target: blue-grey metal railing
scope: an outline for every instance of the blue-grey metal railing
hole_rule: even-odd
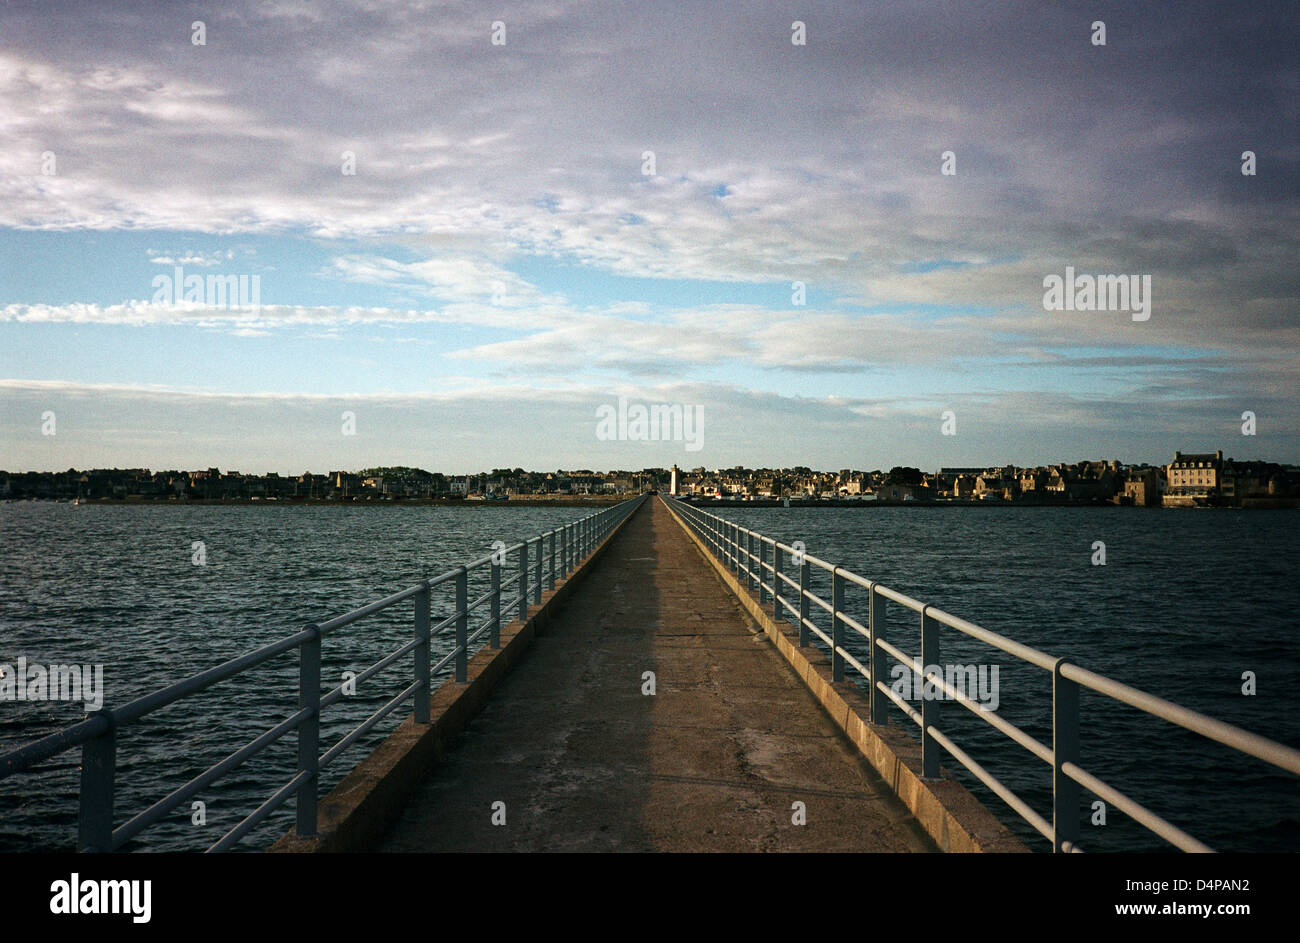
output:
[[[489,646],[499,648],[503,612],[526,620],[529,602],[540,604],[543,593],[571,573],[645,500],[644,496],[629,499],[509,547],[497,547],[493,553],[333,619],[304,627],[301,631],[116,708],[107,708],[88,714],[86,719],[0,757],[0,781],[79,745],[82,750],[77,849],[101,853],[116,850],[214,782],[292,732],[297,732],[297,773],[207,850],[227,851],[288,800],[296,798],[296,825],[299,836],[315,836],[320,773],[392,712],[410,701],[415,723],[430,723],[430,676],[454,663],[454,682],[466,682],[469,648],[487,632]],[[295,649],[299,652],[298,711],[119,826],[113,827],[118,733],[145,716]],[[386,670],[405,655],[413,655],[413,681],[322,754],[318,752],[321,712],[344,697],[344,685],[321,694],[321,639],[326,635],[409,599],[414,603],[413,638],[347,682],[358,685]],[[455,612],[430,627],[432,591],[446,585],[454,586]],[[476,600],[468,600],[468,575],[483,567],[490,567],[490,589]],[[430,638],[454,627],[455,647],[432,665]],[[516,595],[503,600],[503,573],[512,554],[517,560]],[[489,616],[471,633],[469,626],[470,613],[489,603]]]
[[[769,606],[776,621],[796,621],[801,647],[818,638],[830,654],[832,681],[843,681],[846,663],[866,680],[870,723],[887,724],[892,703],[920,728],[923,778],[940,778],[940,750],[947,752],[1051,843],[1055,852],[1079,852],[1081,787],[1117,808],[1151,832],[1185,852],[1209,852],[1214,850],[1079,766],[1079,692],[1083,687],[1300,776],[1300,751],[1152,695],[1000,635],[847,570],[682,501],[668,499],[665,504],[698,535],[713,556],[756,596],[759,606]],[[943,625],[1052,674],[1051,746],[1043,743],[958,690],[930,667],[940,663],[940,630]],[[1053,809],[1050,822],[951,740],[940,727],[942,700],[924,697],[919,712],[885,682],[890,657],[910,668],[919,664],[926,681],[1052,768]],[[902,606],[920,615],[920,659],[909,655],[884,638],[889,602]],[[870,592],[865,626],[844,609],[844,590],[848,583]],[[830,603],[809,591],[809,572],[814,566],[830,574],[832,589]],[[869,655],[866,666],[844,647],[845,627],[866,638]],[[830,614],[830,635],[809,618],[810,603]],[[797,576],[787,575],[784,559],[787,554],[797,561]]]

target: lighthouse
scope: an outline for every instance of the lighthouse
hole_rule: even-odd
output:
[[[679,495],[679,470],[675,463],[671,470],[670,487],[670,495],[675,496]]]

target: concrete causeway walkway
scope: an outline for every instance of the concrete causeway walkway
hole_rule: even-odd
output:
[[[935,851],[907,809],[868,765],[717,578],[660,500],[651,498],[633,515],[588,576],[465,731],[453,750],[418,788],[377,851]],[[656,694],[643,695],[643,672],[655,672]],[[505,802],[505,825],[493,825],[493,803]],[[792,824],[796,801],[806,807],[806,825]]]

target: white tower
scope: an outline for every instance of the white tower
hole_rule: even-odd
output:
[[[671,470],[670,489],[670,495],[675,496],[679,495],[679,470],[675,463]]]

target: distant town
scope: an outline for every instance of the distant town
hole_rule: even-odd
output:
[[[1118,461],[1088,461],[1032,467],[941,468],[931,472],[900,465],[887,470],[816,471],[806,467],[705,469],[647,468],[636,471],[563,470],[540,472],[515,468],[452,476],[410,467],[387,467],[304,475],[252,474],[214,468],[197,471],[133,469],[104,469],[14,473],[0,471],[0,499],[87,502],[277,502],[296,503],[539,501],[605,500],[654,490],[701,502],[884,504],[1110,504],[1140,506],[1300,507],[1300,467],[1259,461],[1237,461],[1216,453],[1177,453],[1166,465],[1125,465]]]

